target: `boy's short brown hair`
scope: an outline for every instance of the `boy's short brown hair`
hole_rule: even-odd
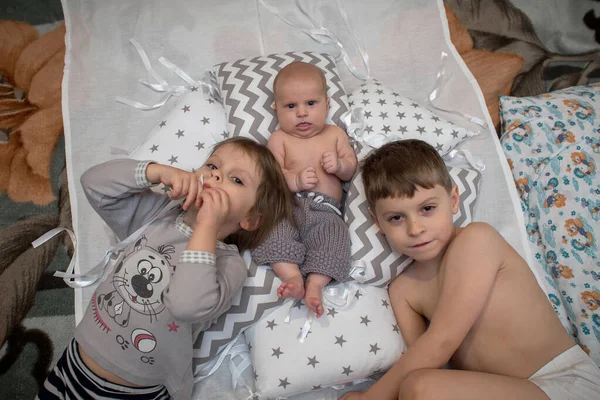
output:
[[[260,245],[276,225],[284,218],[292,220],[292,194],[289,190],[279,164],[269,149],[253,140],[245,137],[234,137],[218,143],[214,146],[213,153],[220,148],[227,145],[232,145],[245,153],[254,160],[261,175],[261,180],[257,190],[255,203],[249,212],[251,221],[255,221],[260,218],[258,229],[251,231],[240,230],[228,238],[227,242],[237,245],[240,250],[253,249]]]
[[[435,148],[423,141],[415,139],[408,139],[389,143],[374,151],[365,158],[361,164],[362,178],[369,207],[374,210],[376,200],[392,197],[407,197],[412,198],[417,188],[432,189],[436,185],[440,185],[450,192],[453,186],[453,182],[449,174],[447,167]]]

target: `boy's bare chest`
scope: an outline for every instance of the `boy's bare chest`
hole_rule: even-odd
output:
[[[429,321],[438,305],[441,288],[441,280],[440,276],[436,274],[437,275],[432,276],[427,279],[422,278],[417,281],[416,290],[414,291],[415,295],[413,307],[424,317]]]
[[[438,305],[439,299],[439,291],[431,285],[428,285],[428,287],[424,288],[421,291],[419,295],[419,310],[421,315],[430,321],[433,314]]]

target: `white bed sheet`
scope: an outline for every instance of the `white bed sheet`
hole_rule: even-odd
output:
[[[219,62],[266,54],[296,50],[334,52],[336,46],[319,44],[298,30],[288,26],[263,6],[259,0],[211,0],[195,1],[171,0],[167,2],[159,0],[63,0],[67,30],[67,50],[63,88],[63,113],[65,128],[67,163],[74,229],[77,236],[77,272],[86,272],[101,259],[109,243],[101,221],[88,204],[79,184],[79,177],[89,167],[115,157],[109,153],[111,146],[132,150],[144,139],[152,127],[174,102],[154,111],[140,111],[116,102],[115,97],[124,96],[147,103],[155,103],[161,96],[138,84],[137,78],[149,78],[129,39],[135,37],[144,48],[156,69],[171,83],[182,84],[157,63],[157,58],[164,56],[195,78],[200,78],[206,69]],[[477,83],[450,43],[442,0],[343,0],[343,4],[355,36],[369,55],[371,75],[415,100],[424,100],[434,86],[442,51],[449,54],[447,68],[450,78],[434,104],[480,117],[493,126]],[[529,262],[531,258],[515,187],[495,133],[491,129],[465,143],[463,147],[484,160],[487,167],[483,174],[482,188],[475,212],[475,219],[492,224]],[[300,0],[316,21],[337,34],[358,69],[364,71],[360,56],[353,43],[333,0]],[[295,0],[270,0],[290,21],[310,27],[310,22],[297,12]],[[79,322],[92,293],[92,288],[76,291],[76,318]],[[361,83],[342,63],[339,68],[348,94]],[[465,121],[454,119],[457,124],[465,125]]]

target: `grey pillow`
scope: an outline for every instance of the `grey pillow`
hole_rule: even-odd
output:
[[[194,376],[197,376],[203,367],[220,353],[242,332],[264,316],[268,315],[287,299],[277,297],[277,289],[282,283],[270,267],[259,266],[251,260],[248,265],[248,276],[242,288],[233,299],[231,308],[219,317],[216,322],[206,330],[200,333],[194,345],[193,362]],[[245,260],[249,259],[248,251],[245,255]]]
[[[283,54],[276,54],[222,63],[214,66],[211,72],[212,78],[217,83],[227,116],[229,136],[244,136],[252,138],[265,145],[272,132],[276,130],[278,124],[275,111],[273,107],[273,82],[278,72],[284,67],[294,61],[302,61],[315,65],[321,69],[325,75],[328,87],[327,94],[330,98],[330,108],[327,121],[338,126],[345,130],[345,126],[341,118],[348,109],[348,100],[334,61],[331,55],[311,52],[290,52]]]

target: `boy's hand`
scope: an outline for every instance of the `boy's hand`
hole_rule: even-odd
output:
[[[318,182],[319,182],[317,177],[315,167],[308,167],[298,173],[296,177],[296,185],[299,191],[305,190],[309,190],[315,187]]]
[[[338,157],[336,153],[330,152],[324,152],[322,155],[322,165],[324,170],[329,174],[337,174],[340,169],[340,162]]]
[[[199,195],[203,190],[198,178],[194,173],[186,171],[170,166],[158,164],[150,164],[147,169],[146,173],[148,181],[155,184],[160,183],[171,187],[171,191],[167,194],[171,200],[175,200],[186,197],[182,207],[185,211],[195,202],[199,208],[200,203],[200,199]]]
[[[219,188],[211,188],[201,192],[199,195],[200,205],[198,213],[196,217],[196,222],[198,226],[207,226],[213,228],[218,231],[223,224],[224,224],[229,213],[230,201],[229,197],[225,191]]]

